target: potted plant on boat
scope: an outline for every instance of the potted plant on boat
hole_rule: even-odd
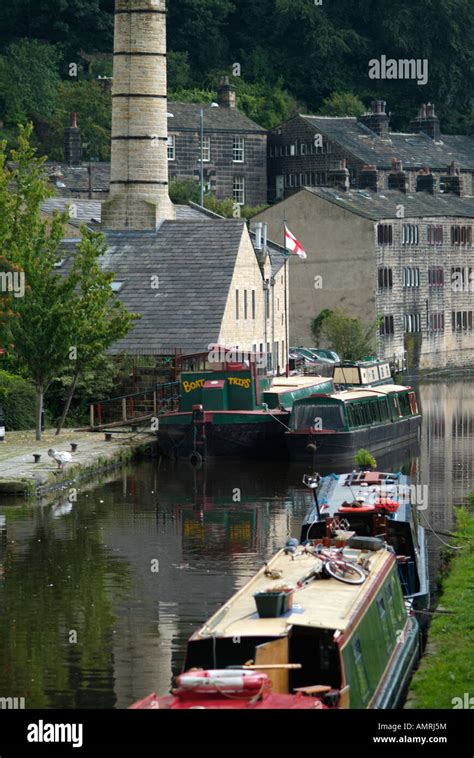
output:
[[[375,470],[377,467],[377,463],[374,457],[365,449],[361,448],[355,455],[355,462],[359,467],[361,471]]]
[[[280,586],[271,587],[259,592],[255,593],[254,596],[259,616],[263,618],[274,617],[282,615],[292,608],[294,588],[288,585],[278,585]]]

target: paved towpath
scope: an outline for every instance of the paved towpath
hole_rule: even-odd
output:
[[[65,485],[84,473],[131,458],[143,445],[153,442],[153,436],[143,431],[137,431],[122,433],[114,432],[110,442],[106,442],[104,432],[77,432],[67,430],[58,436],[54,436],[54,430],[45,430],[41,443],[36,441],[34,432],[6,432],[5,442],[0,443],[0,502],[3,493],[19,493],[30,495],[45,491],[60,484]],[[64,470],[58,470],[57,463],[46,454],[50,447],[60,451],[71,452],[71,442],[78,443],[77,451],[72,454],[73,461],[65,465]],[[41,454],[39,463],[34,462],[34,454]]]

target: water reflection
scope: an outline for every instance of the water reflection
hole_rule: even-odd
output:
[[[122,469],[97,484],[82,486],[76,503],[60,502],[48,506],[0,508],[0,697],[25,697],[27,707],[123,707],[151,691],[165,692],[181,667],[186,641],[191,632],[235,592],[290,535],[297,535],[312,495],[300,484],[305,465],[265,464],[215,464],[196,469],[189,464],[152,461]],[[425,423],[420,448],[393,451],[388,460],[379,458],[379,465],[409,472],[416,482],[429,485],[430,508],[424,515],[437,531],[447,531],[453,527],[453,508],[473,487],[474,391],[469,383],[426,384],[419,388]],[[436,578],[440,541],[430,538],[432,577]]]

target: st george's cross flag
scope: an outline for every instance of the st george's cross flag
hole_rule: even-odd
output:
[[[306,259],[307,257],[306,253],[299,242],[285,224],[285,249],[290,253],[297,255],[302,259]]]

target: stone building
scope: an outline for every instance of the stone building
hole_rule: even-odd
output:
[[[382,319],[377,339],[379,356],[389,359],[406,351],[411,367],[427,368],[474,365],[473,297],[474,287],[473,246],[474,202],[473,196],[459,197],[455,192],[435,195],[427,191],[410,194],[395,189],[376,193],[366,190],[343,191],[329,188],[305,188],[255,217],[254,221],[267,221],[270,237],[280,239],[284,219],[307,252],[307,261],[291,260],[289,268],[290,288],[290,344],[312,344],[310,321],[324,309],[337,307],[369,324]]]
[[[267,355],[268,367],[276,371],[284,371],[287,358],[287,321],[283,309],[288,296],[284,267],[286,257],[283,250],[262,237],[250,234],[245,221],[240,219],[224,219],[199,208],[173,206],[168,195],[168,113],[166,83],[166,0],[116,0],[115,18],[111,174],[109,199],[102,203],[74,200],[76,223],[93,213],[88,225],[104,232],[107,250],[101,262],[102,267],[115,275],[113,290],[128,308],[141,316],[127,336],[114,345],[113,352],[158,356],[176,348],[184,355],[207,352],[213,344]],[[77,239],[64,240],[62,270],[69,270]],[[50,212],[59,204],[57,198],[43,208]]]
[[[399,133],[390,131],[385,101],[373,101],[371,112],[358,117],[325,117],[299,114],[271,130],[268,137],[268,198],[270,203],[289,196],[304,186],[321,186],[375,190],[396,189],[405,192],[425,191],[442,192],[451,181],[450,176],[458,176],[458,194],[473,195],[474,155],[474,138],[465,136],[441,134],[439,121],[433,105],[423,105],[415,119],[410,123],[410,133]],[[431,173],[430,188],[426,187],[424,173]]]
[[[201,157],[201,109],[203,112],[203,169],[205,192],[211,191],[218,199],[232,198],[236,204],[254,206],[266,202],[267,188],[267,132],[237,109],[235,89],[227,77],[222,80],[218,95],[217,103],[208,106],[194,103],[168,102],[168,162],[170,179],[200,181]]]

